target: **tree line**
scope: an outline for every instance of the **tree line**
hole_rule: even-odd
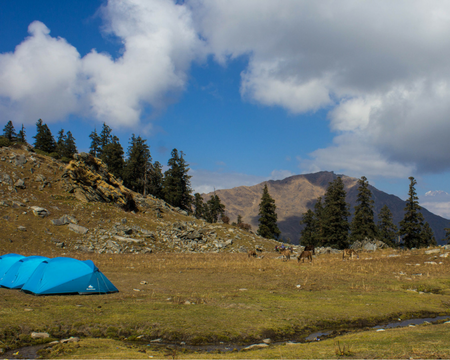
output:
[[[300,240],[302,245],[327,246],[343,249],[348,247],[357,240],[370,239],[378,239],[393,247],[398,246],[400,242],[407,248],[436,245],[436,240],[429,224],[423,220],[415,188],[416,180],[410,176],[409,196],[406,202],[404,217],[398,230],[393,222],[392,213],[386,204],[378,215],[378,225],[374,221],[373,201],[367,178],[363,176],[358,181],[357,203],[352,221],[348,221],[350,214],[349,205],[345,202],[346,194],[341,177],[337,177],[334,181],[330,183],[323,198],[319,196],[313,208],[304,213],[300,222],[303,227]],[[123,181],[124,186],[143,195],[151,195],[211,223],[221,221],[228,224],[230,220],[225,214],[225,205],[221,203],[219,196],[215,192],[206,203],[199,193],[192,194],[189,171],[183,152],[173,148],[168,164],[168,169],[163,173],[163,166],[157,161],[153,162],[147,140],[132,133],[126,155],[117,135],[112,135],[112,129],[104,122],[100,134],[95,130],[88,136],[91,140],[89,153],[103,162],[114,176]],[[68,163],[77,152],[75,139],[70,131],[59,130],[56,141],[48,127],[40,118],[36,124],[37,130],[34,145],[35,150]],[[277,225],[276,205],[265,184],[259,206],[258,220],[259,224],[257,233],[266,238],[278,239],[281,233]],[[0,138],[0,146],[6,146],[13,142],[26,143],[26,135],[24,125],[18,133],[10,120],[6,125]],[[250,231],[251,226],[242,222],[242,217],[238,215],[237,221],[231,224]],[[450,240],[450,227],[447,231],[447,239]]]
[[[91,155],[101,160],[115,177],[123,181],[124,186],[145,196],[150,195],[163,200],[173,206],[192,213],[197,217],[212,223],[218,221],[229,222],[229,218],[225,216],[225,205],[220,202],[220,198],[215,194],[205,204],[199,193],[193,195],[190,181],[189,166],[186,162],[184,153],[176,148],[172,150],[170,159],[168,161],[168,168],[164,173],[162,164],[157,161],[153,162],[149,146],[146,139],[132,134],[126,154],[121,144],[118,137],[112,134],[112,129],[104,122],[99,134],[96,129],[88,136],[91,140],[89,151]],[[77,151],[75,139],[70,131],[65,132],[61,129],[56,140],[48,127],[40,118],[36,124],[36,134],[34,138],[34,148],[37,153],[47,155],[65,162],[72,160]],[[26,143],[25,129],[23,125],[17,134],[13,124],[10,120],[3,130],[3,134],[0,138],[0,146],[8,146],[12,143]]]
[[[386,204],[382,207],[378,215],[379,223],[375,224],[373,207],[374,202],[367,178],[363,176],[358,181],[358,194],[353,219],[349,222],[350,213],[349,206],[345,201],[346,195],[342,178],[338,177],[330,183],[323,198],[319,197],[315,203],[313,208],[304,213],[300,224],[304,226],[301,232],[301,237],[300,241],[302,245],[328,246],[340,249],[346,249],[357,240],[372,239],[379,239],[393,248],[402,245],[408,248],[417,248],[438,245],[429,223],[424,221],[415,188],[417,183],[414,177],[410,177],[409,193],[406,202],[404,218],[399,222],[399,228],[394,224],[392,212]]]

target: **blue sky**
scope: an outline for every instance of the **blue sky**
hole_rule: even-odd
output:
[[[178,3],[169,0],[39,1],[3,1],[0,7],[0,126],[12,119],[17,131],[23,123],[30,143],[35,132],[35,122],[41,117],[55,135],[61,128],[73,132],[79,152],[89,150],[89,133],[107,123],[126,149],[132,133],[147,138],[153,159],[166,164],[173,148],[183,151],[191,167],[192,185],[199,192],[258,183],[270,179],[281,179],[291,175],[327,170],[356,177],[366,176],[371,184],[384,191],[406,199],[410,176],[416,177],[421,206],[450,219],[449,171],[450,165],[449,119],[450,107],[450,4],[438,1],[355,1],[247,0],[188,0]]]

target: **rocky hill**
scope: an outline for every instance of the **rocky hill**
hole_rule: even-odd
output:
[[[317,198],[324,195],[329,183],[338,176],[332,172],[321,171],[317,173],[292,176],[282,180],[264,182],[253,186],[244,186],[222,190],[216,190],[216,194],[220,197],[221,201],[225,205],[227,214],[233,222],[240,214],[243,218],[243,222],[250,224],[256,232],[258,225],[258,212],[263,188],[266,183],[270,194],[274,199],[277,207],[278,225],[282,233],[282,238],[289,239],[294,243],[298,243],[301,229],[300,222],[302,216],[308,209],[312,209]],[[393,214],[394,221],[397,225],[403,219],[405,202],[396,196],[385,193],[370,185],[375,204],[374,211],[377,215],[384,205],[388,205]],[[444,228],[450,226],[450,221],[434,214],[422,207],[422,214],[433,230],[438,241],[445,237]],[[353,213],[358,191],[357,179],[341,175],[347,194],[346,200]],[[212,194],[203,194],[203,199],[208,200]]]
[[[0,148],[0,217],[2,221],[2,231],[0,237],[0,254],[14,252],[26,255],[48,255],[52,251],[57,256],[75,252],[88,252],[119,254],[124,253],[183,252],[242,252],[257,248],[272,250],[277,242],[261,238],[256,235],[225,224],[210,224],[189,216],[185,211],[172,207],[163,201],[151,196],[143,196],[124,187],[121,182],[108,173],[105,165],[98,159],[86,154],[79,154],[68,165],[49,157],[38,154],[29,146]]]

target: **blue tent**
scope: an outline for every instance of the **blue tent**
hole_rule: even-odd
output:
[[[26,282],[33,273],[40,263],[46,260],[50,260],[48,258],[41,256],[31,256],[29,257],[25,257],[15,262],[4,275],[2,279],[0,279],[0,287],[3,287],[11,289],[20,289]]]
[[[25,258],[25,256],[13,253],[9,254],[7,254],[0,256],[0,282],[3,278],[5,274],[5,273],[9,270],[12,265],[21,259]]]
[[[98,269],[91,260],[82,261],[72,258],[59,257],[47,260],[39,264],[36,269],[22,288],[22,291],[36,295],[57,295],[80,294],[102,294],[118,292],[118,290]]]

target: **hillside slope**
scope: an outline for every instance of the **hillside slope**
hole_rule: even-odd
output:
[[[0,236],[0,254],[13,252],[25,255],[48,255],[49,251],[57,256],[77,252],[116,253],[143,253],[166,252],[186,253],[195,252],[242,252],[259,247],[266,250],[272,250],[277,243],[225,224],[211,224],[191,217],[185,212],[151,196],[145,197],[126,188],[108,172],[104,164],[100,160],[86,154],[78,154],[70,164],[65,164],[52,158],[35,153],[31,147],[0,147],[0,217],[2,221],[2,232]]]
[[[292,176],[282,180],[264,182],[253,186],[245,186],[229,189],[215,190],[217,194],[226,207],[226,212],[232,221],[236,221],[238,215],[243,216],[243,221],[250,224],[256,232],[258,225],[258,211],[263,187],[266,183],[270,194],[274,199],[277,207],[278,225],[282,233],[282,238],[289,239],[294,243],[298,243],[301,229],[300,221],[302,216],[308,209],[312,209],[317,198],[324,195],[329,183],[338,176],[332,172],[321,171],[317,173]],[[376,215],[386,203],[391,210],[396,224],[403,218],[405,202],[396,196],[385,193],[370,185],[375,204],[374,211]],[[450,226],[450,221],[432,213],[422,207],[422,214],[433,230],[438,241],[445,237],[444,228]],[[341,175],[347,194],[346,200],[353,213],[358,191],[357,179]],[[208,201],[212,193],[202,195],[204,199]]]

